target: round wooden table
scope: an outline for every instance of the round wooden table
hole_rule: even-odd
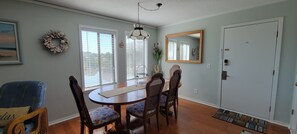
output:
[[[120,114],[120,118],[121,116],[121,105],[131,104],[134,103],[145,100],[146,96],[146,90],[144,89],[137,90],[130,92],[122,94],[108,98],[101,96],[99,93],[117,88],[121,88],[122,87],[135,85],[135,82],[129,82],[125,83],[121,83],[116,85],[112,85],[104,86],[95,90],[94,90],[89,93],[89,97],[90,101],[91,101],[98,104],[107,105],[112,105],[114,106],[114,110],[118,112]],[[116,122],[116,130],[121,129],[122,125],[121,120],[121,118],[117,121]]]

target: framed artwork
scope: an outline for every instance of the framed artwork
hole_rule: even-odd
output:
[[[17,28],[17,22],[12,21],[8,21],[0,20],[0,64],[20,64],[22,63],[21,60],[19,46]]]

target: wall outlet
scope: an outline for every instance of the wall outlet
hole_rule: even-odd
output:
[[[194,89],[194,93],[197,94],[198,94],[198,89]]]

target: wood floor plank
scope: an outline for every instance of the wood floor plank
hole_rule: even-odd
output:
[[[149,134],[157,134],[155,133],[164,134],[240,134],[241,131],[244,130],[251,132],[254,134],[262,134],[230,123],[229,123],[210,117],[218,110],[215,108],[182,99],[179,99],[178,112],[178,117],[177,121],[172,117],[170,117],[169,122],[169,126],[166,125],[166,120],[164,116],[160,115],[159,117],[160,127],[159,133],[156,126],[156,118],[151,118],[151,123],[147,125],[148,129],[147,128]],[[50,126],[47,134],[80,134],[80,124],[79,118],[75,118],[70,120],[57,124]],[[268,123],[267,128],[267,134],[288,134],[290,133],[288,128],[274,124]],[[143,134],[143,127],[140,121],[137,120],[133,122],[135,125],[131,124],[133,126],[133,132],[137,134]],[[122,109],[122,119],[124,125],[125,123],[125,106]],[[94,131],[95,134],[100,134],[104,132],[104,128],[101,128]],[[84,132],[87,133],[87,127]],[[136,128],[135,126],[140,126]]]

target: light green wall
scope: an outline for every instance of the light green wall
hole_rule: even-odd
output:
[[[294,79],[295,65],[297,54],[296,49],[297,51],[297,0],[288,0],[288,1],[264,6],[240,11],[221,15],[179,24],[162,27],[158,30],[158,39],[164,47],[165,43],[165,35],[179,32],[190,31],[200,29],[204,29],[205,34],[204,38],[203,59],[203,64],[180,64],[183,71],[182,80],[183,85],[179,91],[180,96],[183,96],[195,100],[197,100],[216,105],[218,100],[217,99],[218,90],[219,66],[221,31],[222,26],[223,26],[266,19],[284,16],[284,28],[281,54],[280,71],[277,92],[275,115],[274,120],[285,123],[289,123],[292,95],[292,87]],[[168,70],[175,63],[166,63],[163,56],[162,65],[163,70]],[[194,94],[193,89],[199,89],[198,94]],[[211,69],[207,69],[207,64],[211,64]],[[167,77],[169,73],[165,71]]]
[[[118,45],[119,41],[125,41],[124,31],[131,31],[133,28],[132,24],[101,18],[84,15],[76,13],[23,2],[8,0],[1,0],[0,5],[0,19],[5,20],[14,20],[18,22],[18,26],[20,47],[23,64],[21,65],[0,65],[0,85],[6,82],[20,80],[39,80],[44,81],[47,85],[46,103],[49,113],[49,121],[51,121],[78,113],[75,102],[69,87],[68,77],[73,74],[80,82],[81,80],[80,66],[79,33],[78,28],[79,24],[103,28],[118,30],[117,34],[118,42],[116,46],[118,65],[118,81],[122,82],[126,80],[126,62],[125,48],[119,48]],[[70,41],[71,45],[67,52],[57,55],[51,54],[45,49],[43,47],[40,41],[41,37],[50,30],[58,30],[66,34]],[[151,34],[151,38],[148,40],[149,54],[152,53],[152,44],[156,42],[157,37],[156,32],[158,30],[146,27],[144,28]],[[148,61],[150,69],[154,63],[152,59],[152,55],[149,55],[150,60]],[[98,105],[91,104],[88,99],[86,93],[85,97],[88,102],[90,109]]]

